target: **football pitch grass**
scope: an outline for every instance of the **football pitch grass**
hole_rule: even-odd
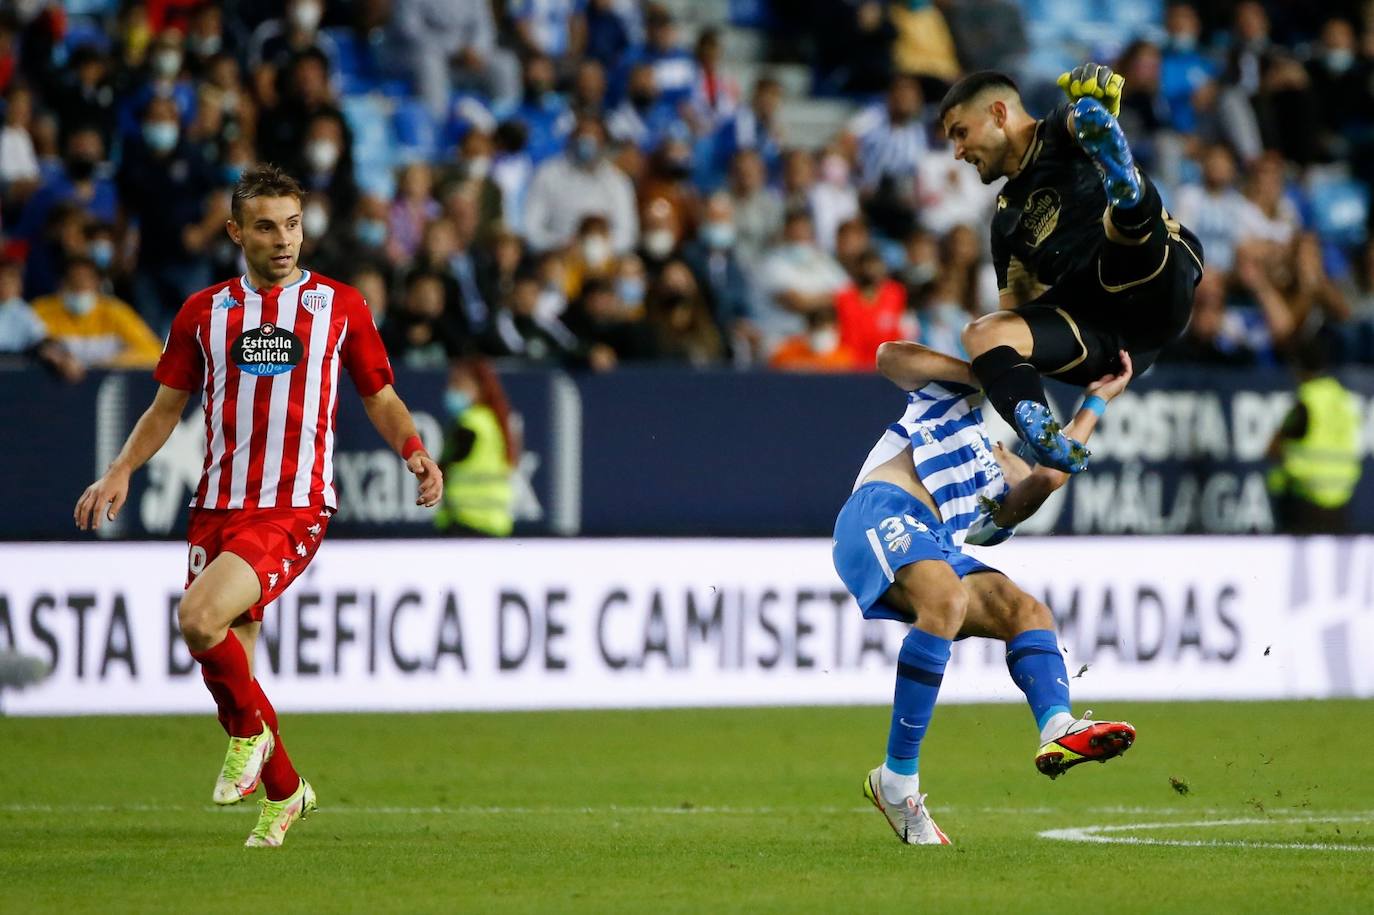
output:
[[[281,850],[243,849],[257,804],[218,810],[208,800],[225,744],[212,717],[0,719],[0,911],[47,912],[885,912],[1365,912],[1374,911],[1374,702],[1333,701],[1320,703],[1098,703],[1099,717],[1127,717],[1139,727],[1139,742],[1121,760],[1082,766],[1053,783],[1033,770],[1034,729],[1024,705],[940,707],[922,755],[923,790],[954,847],[904,847],[860,794],[864,774],[882,759],[889,713],[871,707],[424,715],[285,715],[284,733],[293,758],[319,791],[320,811],[295,826]]]

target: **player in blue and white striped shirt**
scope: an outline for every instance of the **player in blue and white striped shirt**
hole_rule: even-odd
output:
[[[913,624],[900,649],[886,763],[870,772],[863,789],[903,842],[911,844],[950,844],[927,813],[916,772],[920,743],[931,718],[953,640],[973,635],[1007,642],[1007,664],[1013,680],[1025,693],[1041,733],[1036,768],[1053,778],[1080,762],[1112,758],[1131,746],[1136,733],[1128,723],[1075,719],[1071,712],[1068,679],[1049,608],[1016,586],[1006,576],[960,551],[963,544],[993,545],[1010,538],[1016,524],[1030,516],[1069,476],[1046,466],[1034,468],[989,441],[981,415],[982,396],[968,363],[913,343],[893,341],[878,348],[878,370],[909,393],[907,410],[874,445],[836,522],[833,551],[836,570],[867,618],[891,619]],[[1106,404],[1124,389],[1131,376],[1129,356],[1122,352],[1123,372],[1089,384],[1085,403],[1066,431],[1082,442],[1090,435]]]

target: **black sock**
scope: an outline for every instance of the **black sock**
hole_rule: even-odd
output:
[[[1002,417],[1015,428],[1015,408],[1022,400],[1031,400],[1049,407],[1039,371],[1011,346],[1003,345],[994,348],[972,360],[972,368],[987,396],[988,400]]]
[[[1128,239],[1138,239],[1147,236],[1160,218],[1162,210],[1162,201],[1157,190],[1150,179],[1142,173],[1138,173],[1142,187],[1140,196],[1136,203],[1129,207],[1115,206],[1109,207],[1109,216],[1113,229]]]

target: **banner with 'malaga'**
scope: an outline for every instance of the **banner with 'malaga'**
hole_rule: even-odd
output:
[[[256,659],[258,673],[281,710],[398,710],[887,703],[903,625],[864,621],[832,571],[829,540],[790,540],[338,541],[326,544],[306,574],[267,613]],[[1077,698],[1174,699],[1374,696],[1374,539],[1192,538],[1021,539],[978,554],[1053,607]],[[211,702],[176,630],[176,612],[187,555],[184,545],[168,543],[8,544],[0,552],[0,648],[37,656],[53,669],[44,684],[0,696],[5,713],[26,715],[206,711]],[[1001,644],[973,638],[958,644],[941,692],[945,701],[1019,701],[1021,696],[1007,677]]]

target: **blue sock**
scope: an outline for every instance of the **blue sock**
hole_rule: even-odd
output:
[[[913,775],[917,773],[919,748],[931,719],[946,665],[950,657],[951,641],[913,627],[904,639],[899,655],[886,765],[898,774]]]
[[[1071,711],[1067,672],[1055,633],[1051,630],[1029,630],[1018,635],[1007,643],[1006,662],[1013,681],[1024,693],[1040,729],[1054,714]]]

